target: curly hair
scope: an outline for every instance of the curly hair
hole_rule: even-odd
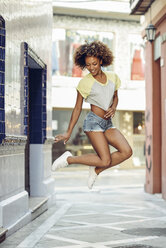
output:
[[[76,65],[82,69],[83,69],[86,67],[85,60],[86,57],[92,57],[90,56],[96,57],[101,60],[102,60],[102,66],[105,67],[111,65],[113,61],[113,57],[114,59],[112,52],[108,47],[107,45],[99,41],[94,41],[90,43],[86,43],[80,46],[75,50],[73,58],[74,60],[75,65]]]

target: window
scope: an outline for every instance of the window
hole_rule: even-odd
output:
[[[107,44],[110,49],[113,50],[113,43],[114,37],[113,33],[82,30],[59,29],[58,29],[54,29],[53,32],[53,48],[52,57],[53,55],[52,62],[52,71],[54,75],[68,76],[77,77],[81,77],[84,72],[73,64],[73,54],[75,49],[86,41],[91,42],[95,40],[99,40]],[[110,66],[105,69],[108,70],[112,70],[112,66]]]
[[[133,35],[129,35],[130,46],[130,50],[131,68],[131,80],[144,80],[144,68],[145,64],[144,55],[144,50],[143,41],[140,35],[136,35],[132,34]]]

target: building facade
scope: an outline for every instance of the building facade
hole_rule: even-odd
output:
[[[112,67],[107,69],[116,72],[119,76],[122,83],[121,87],[118,91],[119,97],[119,101],[117,111],[113,121],[114,125],[121,130],[133,148],[135,154],[128,161],[124,162],[121,168],[137,168],[145,165],[144,146],[145,137],[144,130],[144,112],[145,108],[144,85],[144,75],[143,66],[144,58],[143,54],[144,46],[140,33],[141,29],[140,23],[137,19],[133,20],[127,20],[127,14],[125,18],[117,15],[117,20],[114,15],[111,19],[111,12],[108,12],[107,18],[100,17],[100,13],[96,16],[85,16],[74,13],[68,14],[60,14],[55,9],[53,25],[53,52],[55,65],[53,63],[53,88],[52,92],[53,106],[53,135],[64,132],[66,130],[70,117],[73,106],[74,107],[76,96],[76,87],[80,79],[83,75],[82,72],[73,66],[72,55],[74,48],[88,40],[99,39],[108,45],[112,50],[115,57]],[[82,126],[83,120],[88,110],[89,112],[89,105],[84,103],[82,113],[76,126],[68,143],[72,143],[71,149],[80,153],[73,144],[78,131]],[[58,147],[59,145],[55,143],[55,149],[57,152],[53,158],[59,155],[58,149],[66,149],[63,147]],[[83,136],[83,142],[85,150],[90,148],[86,142],[87,142]]]
[[[51,156],[52,138],[51,121],[52,117],[51,100],[51,64],[52,42],[52,1],[48,0],[40,1],[36,0],[32,1],[22,0],[2,1],[0,3],[0,229],[6,229],[7,235],[31,220],[31,210],[29,206],[30,200],[33,204],[34,197],[39,205],[43,200],[47,206],[52,203],[54,196],[54,181],[51,175]]]
[[[146,65],[145,77],[146,85],[146,154],[146,177],[145,190],[150,193],[162,193],[162,197],[166,200],[166,127],[166,83],[165,85],[166,79],[166,2],[163,0],[147,0],[145,5],[143,5],[142,1],[136,0],[131,0],[131,13],[133,14],[144,15],[142,23],[142,37],[146,39],[145,30],[150,23],[154,25],[156,29],[156,33],[155,40],[151,42],[146,41],[145,50],[146,57],[145,61]]]

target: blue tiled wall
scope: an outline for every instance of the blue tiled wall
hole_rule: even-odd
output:
[[[28,62],[26,44],[30,47],[43,62],[43,63],[47,65],[47,137],[52,137],[52,118],[51,87],[52,87],[51,83],[52,77],[51,73],[52,37],[52,0],[33,0],[31,5],[28,0],[0,0],[0,15],[5,19],[6,33],[5,62],[5,115],[1,112],[0,118],[5,117],[5,126],[6,140],[8,136],[17,137],[27,135],[27,113],[26,104],[27,84]],[[1,85],[4,80],[4,73],[0,73],[0,79]],[[2,94],[4,88],[0,87],[0,94]],[[0,49],[0,56],[4,56],[4,55]],[[24,52],[23,51],[23,44],[25,45]],[[4,67],[3,63],[0,67]]]
[[[52,50],[51,46],[52,42],[52,0],[0,0],[0,17],[2,16],[5,21],[5,30],[2,21],[0,27],[0,122],[0,139],[4,138],[3,142],[0,146],[0,201],[2,208],[0,219],[1,226],[7,227],[12,226],[14,231],[17,226],[18,221],[25,222],[24,218],[29,211],[28,206],[28,196],[25,190],[33,184],[32,195],[39,196],[46,196],[48,191],[50,196],[53,185],[52,179],[48,180],[51,175],[50,166],[51,168],[51,139],[42,144],[45,139],[46,99],[43,99],[47,92],[47,137],[51,137],[51,114],[52,110],[51,105],[51,56]],[[35,58],[41,62],[43,75],[47,64],[47,91],[44,90],[46,86],[46,83],[43,79],[44,89],[41,83],[42,103],[40,106],[42,116],[40,132],[41,139],[39,144],[32,145],[27,142],[28,130],[28,95],[29,91],[28,86],[28,59],[31,49],[34,53]],[[36,156],[33,162],[33,152]],[[35,175],[41,175],[38,177]]]
[[[23,51],[24,55],[23,53],[24,59],[24,107],[23,105],[24,113],[24,135],[27,135],[28,131],[28,45],[25,41],[24,43],[24,49]]]
[[[23,52],[24,58],[24,107],[23,105],[24,111],[24,135],[28,135],[29,137],[30,144],[42,144],[44,143],[46,139],[47,117],[46,95],[47,81],[47,71],[46,64],[44,68],[38,69],[33,69],[31,65],[30,66],[28,62],[29,60],[28,49],[28,45],[25,41],[24,44],[24,48]]]
[[[46,135],[47,121],[47,104],[46,106],[47,102],[47,90],[46,92],[47,86],[47,67],[43,70],[42,85],[42,143],[44,143],[46,139]]]
[[[0,16],[0,142],[1,144],[5,136],[5,34],[5,23],[4,19]]]

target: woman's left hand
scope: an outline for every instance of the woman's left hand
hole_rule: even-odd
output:
[[[70,137],[70,134],[66,132],[67,133],[57,135],[55,138],[55,143],[59,143],[58,142],[63,140],[64,142],[64,144],[66,144]]]
[[[111,118],[109,117],[113,118],[115,114],[116,110],[116,108],[112,106],[113,107],[110,107],[107,111],[106,109],[106,114],[103,116],[106,118]]]

